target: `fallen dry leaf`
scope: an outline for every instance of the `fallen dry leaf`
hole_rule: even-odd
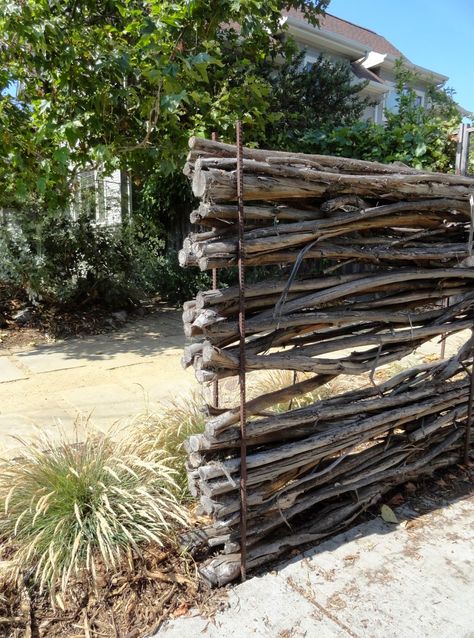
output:
[[[397,506],[402,504],[405,500],[404,496],[400,493],[397,493],[387,502],[391,505]]]
[[[175,618],[185,615],[189,610],[189,606],[187,602],[183,601],[176,609],[173,613],[172,616]]]
[[[388,523],[396,524],[400,523],[399,522],[394,512],[388,505],[384,504],[381,508],[381,516],[384,521]]]

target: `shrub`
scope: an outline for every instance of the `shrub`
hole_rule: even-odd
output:
[[[184,448],[184,442],[190,435],[199,433],[204,430],[205,418],[203,407],[204,400],[200,392],[195,391],[185,396],[171,400],[160,406],[160,411],[139,415],[134,422],[137,429],[137,438],[145,455],[166,454],[171,460],[172,467],[176,473],[175,480],[180,490],[179,495],[181,499],[188,498],[185,464],[187,454]]]
[[[71,445],[64,440],[55,443],[43,437],[25,445],[22,458],[4,463],[0,479],[0,539],[13,543],[13,561],[15,577],[29,572],[41,590],[50,589],[54,597],[56,591],[64,592],[71,576],[86,571],[94,578],[98,567],[107,571],[117,566],[126,552],[132,549],[140,556],[142,544],[152,542],[164,545],[173,542],[175,528],[186,524],[186,515],[177,498],[177,486],[169,459],[153,450],[153,455],[143,453],[143,448],[139,449],[133,437],[121,442],[112,441],[108,436],[88,433],[83,443]]]
[[[193,298],[199,290],[207,290],[212,286],[210,274],[201,272],[195,268],[183,268],[179,265],[177,253],[171,250],[167,252],[162,249],[149,251],[145,248],[139,255],[135,255],[135,270],[136,276],[143,290],[149,294],[159,294],[160,298],[174,305],[180,305],[185,301]]]
[[[382,162],[402,162],[419,169],[447,172],[454,170],[456,147],[456,135],[461,119],[461,115],[449,89],[441,90],[433,85],[428,87],[425,106],[417,104],[417,95],[413,87],[417,77],[399,62],[396,73],[397,107],[395,111],[385,110],[386,121],[384,125],[371,122],[358,122],[352,125],[341,126],[330,128],[324,126],[307,131],[301,138],[301,150]]]
[[[50,213],[37,223],[19,214],[12,218],[10,223],[0,228],[0,282],[17,286],[27,291],[29,298],[62,304],[83,305],[98,303],[109,306],[124,306],[136,302],[140,296],[140,281],[134,276],[133,247],[123,229],[114,227],[101,227],[91,223],[87,216],[83,215],[74,221],[67,213]]]

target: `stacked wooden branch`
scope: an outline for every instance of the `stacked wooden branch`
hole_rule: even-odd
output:
[[[473,359],[471,340],[450,361],[423,365],[401,373],[381,385],[349,392],[280,414],[270,408],[313,391],[340,375],[374,374],[377,368],[406,356],[429,339],[442,338],[474,326],[474,279],[470,195],[474,190],[474,179],[420,172],[402,165],[385,165],[344,158],[244,149],[244,183],[245,209],[244,260],[248,266],[287,266],[294,269],[246,287],[246,371],[286,369],[313,376],[247,402],[248,492],[248,567],[257,566],[281,554],[286,548],[321,538],[348,523],[394,485],[457,461],[466,427],[470,389],[465,364]],[[222,584],[237,576],[239,568],[239,483],[240,473],[239,408],[213,411],[203,433],[187,440],[189,488],[215,523],[201,533],[208,546],[223,548],[223,554],[211,559],[202,571],[210,582]],[[192,178],[194,194],[203,200],[190,219],[206,228],[188,237],[180,254],[180,264],[204,269],[234,266],[237,258],[236,149],[232,146],[193,138],[185,172]],[[185,334],[196,339],[184,351],[183,366],[192,365],[201,383],[239,374],[238,287],[201,292],[185,305],[183,315]],[[300,275],[302,261],[319,259],[316,275]],[[353,262],[360,272],[333,274]]]
[[[288,546],[293,530],[297,540],[293,544],[304,542],[309,529],[314,533],[331,532],[395,485],[456,462],[459,458],[459,445],[465,431],[469,383],[464,374],[461,378],[432,386],[425,372],[417,370],[408,372],[406,378],[395,386],[376,389],[345,394],[300,410],[292,411],[250,423],[254,433],[260,427],[272,433],[272,444],[251,445],[248,456],[248,511],[247,518],[250,567],[259,564],[253,562],[252,556],[272,558],[261,546],[272,533],[272,545],[282,551]],[[209,534],[213,545],[223,544],[224,556],[209,560],[204,572],[212,583],[222,584],[238,575],[239,519],[238,483],[240,462],[236,456],[229,457],[221,453],[221,459],[199,465],[195,487],[198,491],[203,509],[214,517],[215,523]],[[332,513],[331,524],[325,518],[329,509]]]

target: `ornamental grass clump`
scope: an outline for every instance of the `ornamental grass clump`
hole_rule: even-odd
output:
[[[31,577],[41,591],[64,592],[72,576],[84,578],[87,573],[94,581],[98,572],[107,572],[119,567],[130,551],[140,557],[144,545],[154,543],[165,547],[174,543],[176,530],[186,524],[186,513],[176,497],[175,471],[170,467],[170,460],[164,456],[140,454],[133,437],[117,442],[104,435],[96,435],[89,433],[83,442],[72,445],[63,440],[57,443],[43,437],[25,445],[21,458],[4,462],[0,476],[0,540],[12,547],[13,577]]]
[[[203,409],[205,401],[200,392],[192,392],[169,400],[161,405],[159,410],[138,415],[135,419],[133,425],[143,455],[167,454],[170,459],[170,464],[176,473],[175,480],[179,488],[178,496],[179,500],[190,498],[187,489],[187,476],[185,468],[185,462],[188,455],[183,444],[189,436],[203,431],[206,418]]]

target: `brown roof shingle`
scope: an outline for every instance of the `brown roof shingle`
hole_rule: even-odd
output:
[[[320,27],[325,30],[340,35],[364,45],[370,50],[383,54],[390,54],[396,57],[404,57],[401,51],[386,39],[373,31],[359,26],[330,14],[326,14],[320,17]],[[297,9],[291,9],[285,12],[286,14],[300,19],[304,19],[304,15],[302,11]]]

